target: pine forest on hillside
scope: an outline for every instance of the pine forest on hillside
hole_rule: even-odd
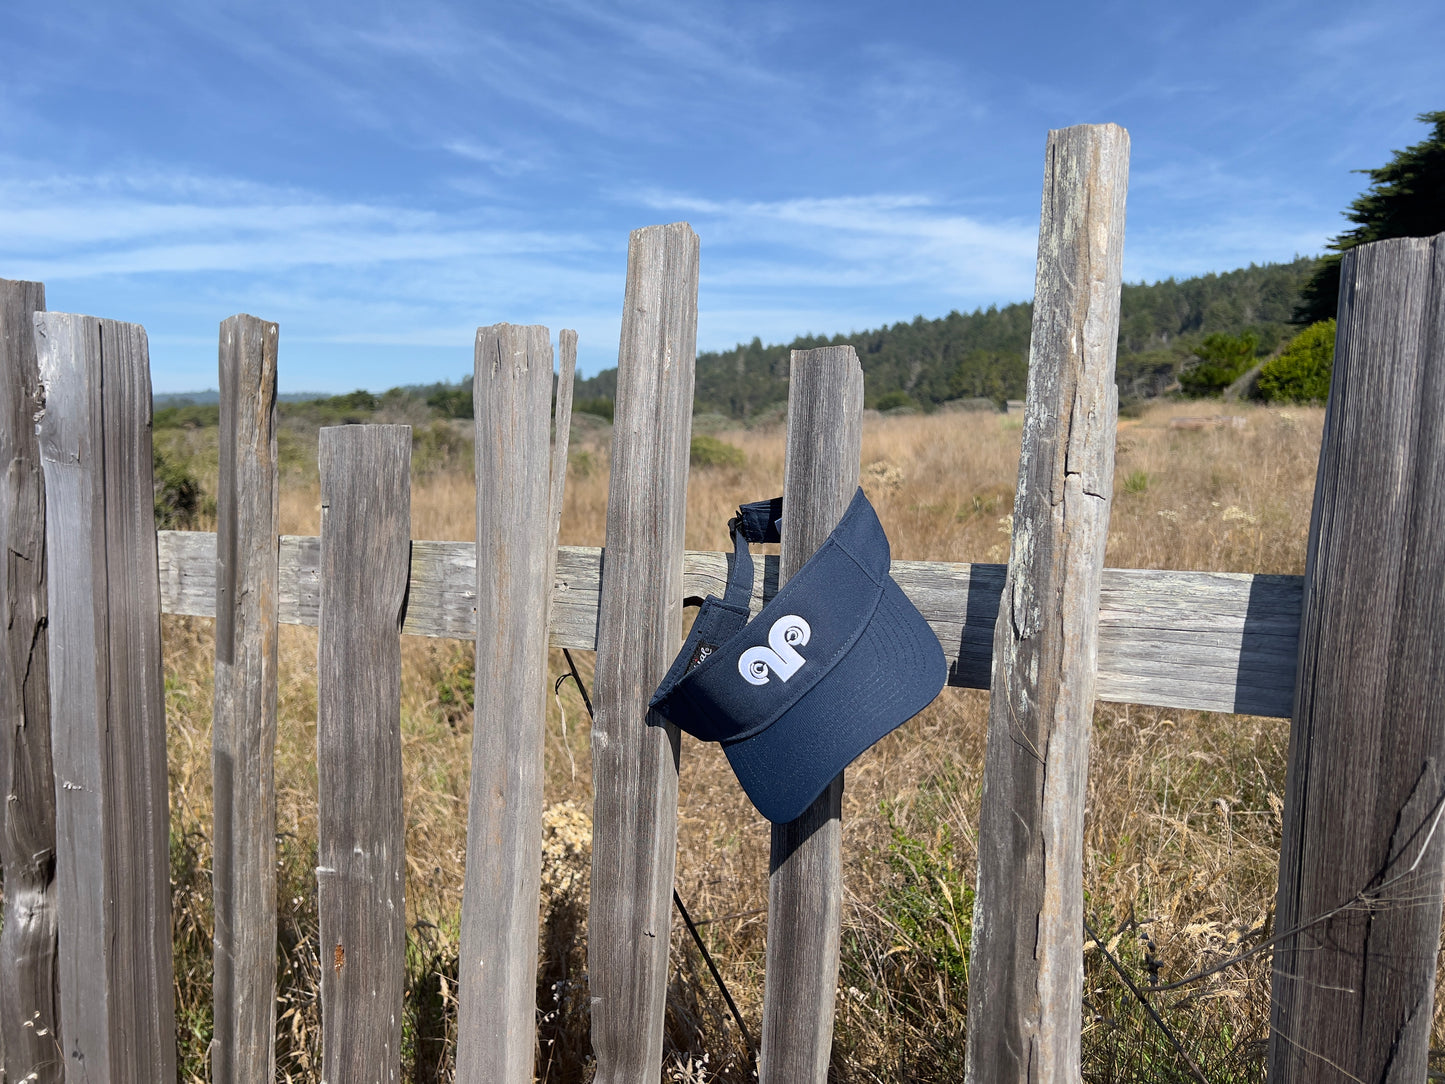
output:
[[[757,339],[729,351],[700,353],[697,360],[695,411],[747,420],[785,404],[790,350],[848,343],[857,349],[865,372],[867,405],[881,410],[913,405],[926,410],[954,399],[986,398],[998,403],[1024,396],[1032,306],[1023,302],[930,320],[920,317],[888,327],[847,334],[801,337],[786,345],[764,345]],[[1272,264],[1194,278],[1123,286],[1117,371],[1122,400],[1156,397],[1173,387],[1180,371],[1194,362],[1194,351],[1208,334],[1255,335],[1257,356],[1268,357],[1300,329],[1291,323],[1304,285],[1317,267],[1317,259],[1301,258],[1287,264]],[[615,369],[577,383],[576,400],[584,408],[608,414],[615,386]]]

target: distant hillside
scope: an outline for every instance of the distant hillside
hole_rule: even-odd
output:
[[[188,392],[154,393],[152,399],[154,409],[191,406],[213,406],[219,404],[219,391],[214,389]],[[279,393],[277,397],[279,402],[307,402],[326,397],[324,392],[299,392]]]
[[[698,354],[694,410],[745,419],[786,401],[790,350],[852,343],[864,368],[866,405],[886,408],[913,404],[928,409],[952,399],[986,397],[999,402],[1024,396],[1032,303],[1023,302],[930,320],[920,317],[884,328],[828,337],[803,337],[784,345],[764,345],[757,339],[728,351]],[[1255,334],[1260,356],[1269,354],[1298,329],[1290,325],[1303,286],[1319,263],[1315,258],[1300,258],[1290,263],[1255,266],[1222,274],[1123,287],[1117,375],[1122,400],[1150,397],[1166,391],[1205,334]],[[616,391],[616,371],[612,368],[577,383],[575,398],[604,413]]]
[[[999,403],[1025,396],[1032,303],[1022,302],[929,320],[919,316],[911,322],[831,337],[801,337],[790,343],[764,346],[758,338],[727,351],[699,353],[696,368],[695,411],[747,420],[786,403],[790,350],[852,343],[865,371],[865,405],[879,410],[912,405],[928,411],[949,400],[987,398]],[[1304,257],[1291,263],[1266,265],[1189,279],[1123,286],[1117,372],[1121,401],[1159,396],[1173,387],[1180,370],[1193,362],[1193,351],[1208,334],[1255,335],[1257,355],[1268,356],[1299,329],[1289,323],[1318,260]],[[419,424],[431,418],[470,418],[472,413],[471,375],[459,381],[397,387],[380,394],[360,390],[337,396],[290,392],[279,396],[282,416],[293,424],[312,427],[385,418]],[[203,427],[216,424],[218,395],[213,391],[155,395],[155,427]],[[576,382],[575,410],[611,418],[616,386],[616,368]]]

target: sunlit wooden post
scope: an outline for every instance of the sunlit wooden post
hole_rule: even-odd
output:
[[[215,1084],[268,1084],[274,1078],[276,967],[276,801],[274,767],[277,713],[279,625],[278,554],[279,482],[276,423],[278,325],[239,314],[222,322],[219,338],[219,462],[216,563],[216,648],[212,746],[214,817],[212,884],[215,921],[212,1077]]]
[[[606,533],[606,560],[601,582],[592,740],[595,795],[588,942],[592,1042],[597,1059],[597,1084],[630,1084],[656,1080],[660,1073],[676,839],[679,731],[670,725],[647,725],[649,699],[681,644],[684,527],[694,385],[699,241],[687,223],[637,229],[631,236],[622,327]]]
[[[1056,130],[1048,136],[1027,395],[1009,569],[996,624],[969,985],[967,1076],[971,1084],[1029,1084],[1080,1080],[1083,919],[1083,823],[1093,706],[1101,581],[1112,491],[1117,404],[1114,376],[1119,314],[1129,137],[1119,126],[1101,125]]]
[[[841,773],[798,819],[772,826],[764,1012],[760,1073],[762,1084],[826,1081],[831,1049],[839,960],[842,895],[841,824],[843,777]],[[851,345],[793,352],[791,359],[779,587],[795,574],[828,538],[856,492],[859,481],[864,384],[862,368]]]
[[[457,1064],[457,1081],[479,1084],[529,1084],[535,1071],[537,954],[541,872],[547,633],[552,546],[550,417],[553,382],[553,352],[547,327],[500,324],[477,331],[474,380],[477,497],[476,672],[465,891],[462,909]]]
[[[1275,927],[1286,938],[1274,951],[1269,1067],[1273,1084],[1349,1080],[1377,1083],[1426,1079],[1442,912],[1442,865],[1445,855],[1445,495],[1445,233],[1430,239],[1393,239],[1350,249],[1342,264],[1335,360],[1309,541]]]
[[[404,831],[400,718],[400,635],[406,606],[410,543],[411,426],[357,425],[321,429],[319,439],[322,527],[317,683],[318,864],[323,1080],[367,1084],[400,1080],[405,952]]]
[[[53,764],[56,808],[60,1010],[67,1080],[171,1081],[176,1075],[169,866],[169,808],[151,435],[151,392],[146,331],[137,325],[57,313],[35,313],[36,348],[46,405],[37,430],[45,478]]]

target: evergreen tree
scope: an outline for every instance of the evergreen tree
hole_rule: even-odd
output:
[[[1253,364],[1258,344],[1257,336],[1249,332],[1237,337],[1222,333],[1214,333],[1206,336],[1193,352],[1194,362],[1178,373],[1178,379],[1185,394],[1194,397],[1218,396]]]
[[[1346,217],[1357,225],[1330,241],[1334,253],[1326,257],[1305,287],[1295,318],[1297,323],[1310,324],[1336,316],[1342,253],[1359,244],[1395,237],[1426,237],[1445,231],[1445,110],[1421,114],[1417,119],[1433,127],[1428,139],[1396,153],[1390,162],[1381,168],[1360,170],[1371,178],[1370,189],[1354,201]]]

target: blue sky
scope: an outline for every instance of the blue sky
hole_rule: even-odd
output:
[[[281,323],[281,390],[341,391],[458,378],[470,371],[474,327],[502,321],[577,328],[583,373],[615,365],[628,231],[647,224],[687,219],[702,237],[699,349],[851,330],[1027,298],[1031,293],[1045,136],[1049,128],[1112,120],[1130,129],[1133,151],[1124,274],[1131,281],[1187,276],[1318,252],[1365,181],[1353,172],[1424,136],[1415,114],[1445,107],[1445,6],[1434,2],[1114,3],[761,3],[541,0],[525,3],[52,3],[9,6],[0,38],[0,276],[45,280],[50,308],[138,321],[148,328],[156,391],[215,387],[217,323],[241,310]]]

